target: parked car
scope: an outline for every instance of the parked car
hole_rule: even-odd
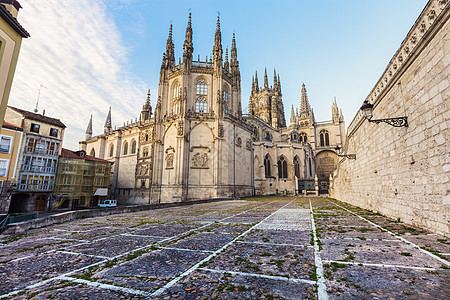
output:
[[[117,200],[116,200],[106,199],[108,200],[104,200],[104,202],[99,204],[98,203],[98,207],[116,207],[117,205]]]

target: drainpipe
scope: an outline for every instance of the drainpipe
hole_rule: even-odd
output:
[[[236,199],[236,189],[235,172],[235,161],[236,143],[235,126],[236,126],[234,123],[233,127],[234,131],[233,129],[234,134],[233,145],[234,152],[233,153],[233,186],[234,187],[233,194],[233,199]]]
[[[189,182],[189,178],[190,164],[190,138],[191,124],[191,120],[189,120],[189,125],[188,142],[187,160],[187,171],[186,188],[186,196],[185,201],[188,201]]]

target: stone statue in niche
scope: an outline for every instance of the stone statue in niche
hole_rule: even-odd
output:
[[[239,137],[237,137],[236,140],[236,145],[237,147],[241,147],[242,143],[242,139]]]
[[[251,140],[247,140],[246,144],[246,148],[249,149],[251,149],[252,145],[252,141]]]
[[[143,156],[146,157],[149,155],[149,148],[150,147],[146,146],[144,147],[143,148]]]
[[[143,164],[139,166],[138,175],[139,176],[144,176],[148,174],[148,164]]]
[[[166,155],[166,169],[170,169],[173,168],[174,157],[174,153],[170,153]]]
[[[180,136],[184,135],[183,134],[183,125],[182,121],[179,121],[178,123],[177,130],[177,134]]]
[[[198,168],[208,168],[208,157],[206,153],[200,154],[201,153],[196,153],[192,158],[192,163],[193,167]]]
[[[218,127],[218,136],[222,138],[224,135],[224,131],[223,124],[219,124]]]

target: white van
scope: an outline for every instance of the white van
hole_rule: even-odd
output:
[[[99,204],[98,203],[98,207],[116,207],[117,205],[117,200],[116,200],[106,199],[108,200],[104,200],[104,202]]]

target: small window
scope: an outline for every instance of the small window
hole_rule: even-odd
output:
[[[123,151],[123,155],[127,155],[128,153],[128,142],[125,142],[124,144]]]
[[[134,154],[136,153],[136,142],[134,139],[132,142],[131,149],[131,153]]]
[[[114,153],[114,148],[113,144],[110,145],[110,149],[109,156],[112,157],[113,157]]]
[[[320,133],[320,146],[329,146],[329,134],[327,130],[321,130]]]
[[[0,176],[6,176],[7,170],[8,160],[1,159],[0,162]]]
[[[11,137],[2,136],[0,142],[0,152],[3,152],[8,153],[10,151]]]
[[[284,179],[288,178],[287,166],[287,162],[284,156],[281,156],[279,160],[278,161],[278,176],[280,179]]]
[[[145,188],[146,182],[147,181],[143,180],[141,182],[141,187],[144,188]]]
[[[270,159],[269,154],[266,154],[265,158],[264,159],[265,175],[265,177],[270,177],[271,175],[271,163]]]
[[[50,136],[55,137],[59,136],[58,135],[58,129],[52,128],[50,130]]]
[[[40,125],[38,124],[32,123],[31,126],[30,131],[35,133],[39,133]]]

